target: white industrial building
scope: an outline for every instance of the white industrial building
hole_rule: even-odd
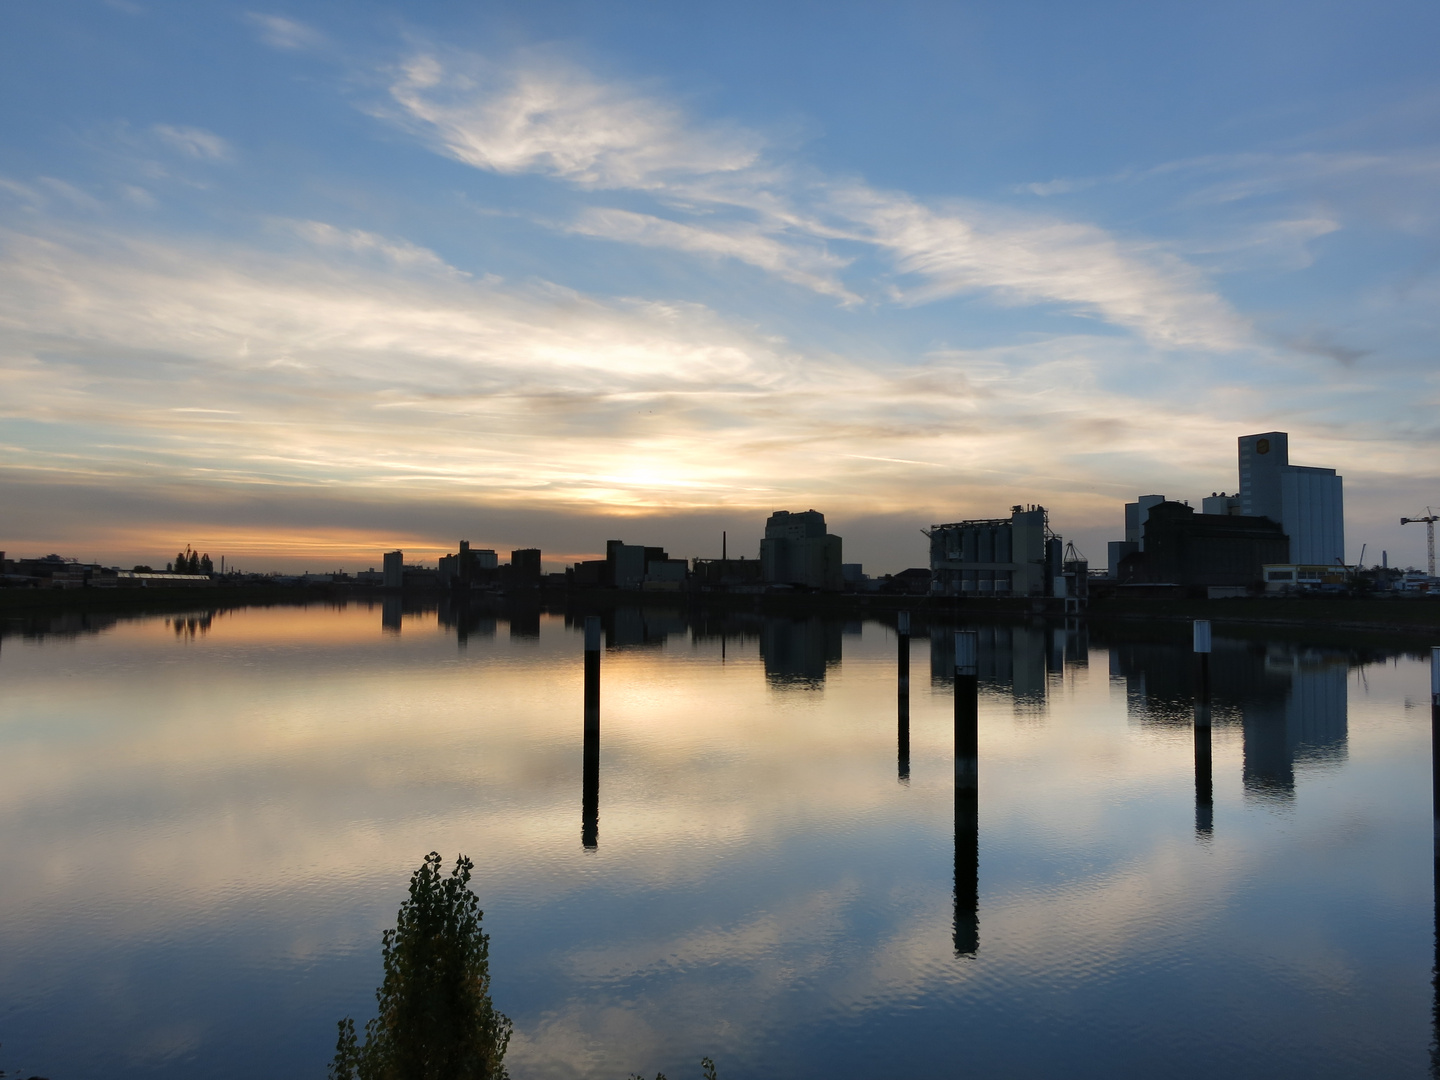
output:
[[[1343,478],[1332,469],[1291,465],[1288,460],[1288,435],[1284,432],[1270,432],[1239,437],[1239,514],[1267,517],[1280,523],[1290,539],[1290,562],[1297,564],[1332,566],[1344,562]]]

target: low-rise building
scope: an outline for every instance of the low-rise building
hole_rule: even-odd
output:
[[[578,561],[568,573],[569,583],[575,587],[609,587],[628,590],[647,590],[676,591],[683,588],[688,578],[688,564],[683,559],[672,559],[662,547],[627,544],[621,540],[609,540],[606,544],[606,559]]]
[[[693,581],[700,587],[706,589],[759,589],[763,580],[761,561],[754,559],[741,558],[695,558],[691,572]]]
[[[1280,564],[1265,564],[1262,568],[1264,591],[1268,594],[1344,589],[1347,584],[1345,567],[1339,565],[1303,564],[1284,563]]]

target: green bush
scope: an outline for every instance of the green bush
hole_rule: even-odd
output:
[[[474,863],[461,855],[448,878],[441,875],[441,856],[432,851],[412,876],[407,900],[400,906],[395,927],[382,935],[384,979],[376,994],[379,1014],[365,1025],[364,1045],[358,1042],[352,1019],[340,1020],[336,1055],[328,1072],[332,1080],[501,1080],[508,1077],[502,1062],[513,1029],[509,1019],[495,1010],[491,1001],[488,962],[489,937],[481,929],[482,914],[477,898],[468,886]]]

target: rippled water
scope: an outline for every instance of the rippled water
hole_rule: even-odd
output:
[[[466,618],[354,605],[344,608],[254,608],[191,619],[160,617],[2,639],[0,666],[0,1069],[52,1077],[323,1076],[340,1016],[369,1017],[380,972],[379,941],[424,853],[469,854],[491,934],[495,1003],[516,1022],[508,1064],[517,1079],[652,1073],[697,1077],[700,1055],[716,1057],[722,1078],[876,1076],[1427,1076],[1433,1021],[1434,912],[1428,674],[1418,657],[1216,637],[1212,811],[1197,805],[1189,650],[1173,641],[1105,639],[1049,625],[981,628],[978,816],[955,800],[949,627],[919,628],[912,642],[908,763],[902,759],[897,720],[897,638],[891,626],[619,612],[606,618],[595,846],[582,844],[582,634],[558,614]]]

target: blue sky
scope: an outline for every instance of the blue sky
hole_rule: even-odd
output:
[[[601,550],[608,536],[667,545],[676,556],[715,554],[721,528],[743,547],[771,509],[818,507],[871,571],[924,564],[923,526],[1039,502],[1097,563],[1121,526],[1120,503],[1144,491],[1192,500],[1235,485],[1235,438],[1257,430],[1289,430],[1294,461],[1338,468],[1346,477],[1348,557],[1422,563],[1424,531],[1397,520],[1440,502],[1436,329],[1440,88],[1432,55],[1440,13],[1423,4],[431,4],[198,5],[118,1],[8,4],[0,13],[0,478],[9,551],[151,561],[187,543],[259,568],[368,565],[382,547],[542,546],[553,564]]]

